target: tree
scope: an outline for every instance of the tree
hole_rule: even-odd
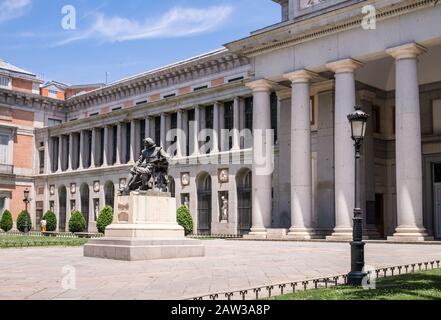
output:
[[[100,212],[99,216],[97,220],[97,226],[98,232],[102,233],[106,233],[105,232],[106,227],[113,223],[113,208],[110,206],[105,206]]]
[[[73,212],[69,221],[69,231],[73,233],[84,232],[84,231],[86,228],[86,221],[84,217],[81,212],[77,211]]]
[[[0,227],[3,231],[7,232],[11,230],[13,226],[13,221],[11,213],[7,210],[5,210],[1,218],[0,223]]]
[[[46,231],[51,232],[56,231],[57,227],[57,219],[55,213],[54,213],[51,211],[47,211],[43,217],[47,224],[46,225]]]
[[[17,218],[16,224],[17,230],[19,230],[21,232],[25,232],[25,227],[26,215],[27,217],[28,232],[30,230],[32,230],[32,220],[30,215],[24,210],[22,211],[21,211]]]
[[[193,221],[192,216],[188,208],[189,207],[182,205],[177,211],[177,220],[178,224],[184,228],[186,236],[193,233]]]

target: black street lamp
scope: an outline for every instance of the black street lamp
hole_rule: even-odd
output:
[[[29,196],[30,193],[29,189],[26,188],[24,192],[24,198],[23,202],[25,203],[25,212],[26,212],[24,224],[24,232],[26,235],[29,231],[29,227],[28,216],[29,215],[28,210],[28,204],[29,204],[31,200]]]
[[[348,275],[347,281],[348,285],[357,286],[361,286],[363,279],[368,275],[363,270],[365,265],[364,256],[364,248],[365,244],[363,241],[362,220],[363,221],[361,206],[360,172],[360,160],[361,156],[360,151],[366,131],[366,126],[369,115],[362,111],[360,107],[356,106],[354,112],[348,116],[348,120],[350,121],[352,138],[355,142],[355,203],[353,223],[353,240],[351,243],[351,271]]]

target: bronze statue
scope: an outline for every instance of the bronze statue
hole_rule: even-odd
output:
[[[132,191],[146,191],[151,190],[163,192],[168,192],[169,184],[168,172],[170,156],[164,151],[162,147],[157,147],[152,138],[147,138],[143,140],[144,147],[139,158],[139,159],[131,170],[128,178],[126,187],[119,191],[123,195],[128,195]]]

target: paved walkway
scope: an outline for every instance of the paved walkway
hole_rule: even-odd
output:
[[[349,245],[344,243],[282,242],[258,242],[213,240],[204,242],[207,253],[205,258],[166,260],[162,261],[124,262],[82,257],[82,248],[61,248],[7,249],[0,250],[0,299],[164,299],[182,299],[224,291],[244,289],[272,284],[347,273],[350,264]],[[388,266],[414,263],[441,259],[441,246],[435,245],[366,244],[366,263],[377,268]],[[73,267],[76,274],[76,290],[65,290],[62,286],[64,274],[62,269],[67,266]]]

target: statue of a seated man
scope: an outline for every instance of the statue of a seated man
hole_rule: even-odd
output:
[[[147,138],[143,140],[144,147],[139,158],[139,159],[131,170],[127,182],[126,187],[121,190],[121,194],[128,194],[132,191],[142,190],[143,191],[152,190],[164,192],[168,192],[169,179],[168,176],[169,161],[170,157],[163,149],[162,147],[157,147],[152,138]]]

